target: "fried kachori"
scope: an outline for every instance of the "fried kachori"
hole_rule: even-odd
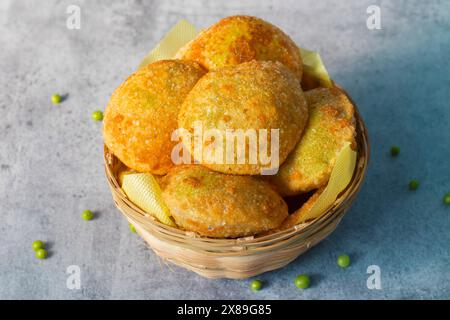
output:
[[[155,174],[165,174],[173,164],[171,158],[171,151],[175,143],[171,139],[171,134],[177,127],[177,119],[180,106],[189,92],[200,78],[205,74],[205,70],[198,64],[192,61],[166,60],[161,60],[148,65],[139,70],[132,75],[114,91],[105,112],[103,134],[105,143],[112,152],[128,167],[140,172],[147,172]]]
[[[195,127],[200,125],[204,132],[212,129],[217,134],[214,139],[209,140],[203,136],[200,142],[203,148],[196,148],[190,136],[182,140],[197,162],[219,172],[234,174],[259,174],[270,166],[263,160],[263,149],[270,150],[270,157],[276,155],[278,159],[276,167],[284,161],[300,139],[308,118],[308,109],[303,92],[293,73],[279,62],[261,61],[251,61],[235,66],[220,68],[203,76],[187,96],[180,110],[178,120],[179,127],[195,134]],[[248,139],[241,140],[229,149],[231,132],[235,133],[240,130],[244,133],[250,132],[258,136],[259,149],[254,144],[250,144]],[[213,142],[217,153],[207,153],[210,148]],[[272,130],[278,133],[277,139],[272,142]],[[261,148],[262,143],[266,143],[266,148]],[[219,150],[221,157],[216,157]]]
[[[300,50],[291,38],[277,27],[259,18],[248,16],[232,16],[223,19],[200,33],[197,37],[180,49],[176,56],[176,58],[196,61],[209,70],[214,70],[226,66],[235,65],[253,60],[270,61],[278,61],[282,63],[294,73],[299,81],[302,77],[302,60]]]
[[[279,226],[288,214],[288,208],[281,196],[276,193],[271,186],[259,177],[232,175],[228,175],[210,170],[200,165],[182,165],[173,167],[166,176],[162,178],[160,183],[163,199],[167,205],[173,218],[178,226],[186,230],[194,231],[201,235],[216,238],[235,238],[262,233]]]
[[[309,108],[309,119],[303,137],[282,166],[277,174],[269,178],[274,184],[279,192],[283,195],[292,195],[317,189],[325,185],[328,181],[333,167],[337,157],[344,144],[348,142],[356,148],[354,117],[354,108],[351,102],[343,92],[334,86],[333,88],[319,88],[304,92]]]

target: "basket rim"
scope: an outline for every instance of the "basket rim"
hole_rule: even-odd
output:
[[[144,229],[149,232],[154,236],[159,236],[163,238],[169,237],[181,246],[185,240],[189,242],[189,248],[196,244],[205,247],[212,246],[217,249],[224,248],[228,249],[232,248],[231,252],[240,251],[250,249],[254,252],[259,251],[258,248],[268,250],[282,242],[286,245],[286,242],[295,241],[295,237],[301,235],[309,235],[317,233],[320,229],[324,228],[335,219],[341,219],[344,214],[340,213],[344,207],[349,207],[356,197],[363,183],[366,173],[370,156],[370,146],[368,134],[364,121],[360,114],[356,104],[349,94],[339,85],[334,84],[334,86],[343,92],[354,106],[355,114],[355,122],[356,136],[358,149],[356,167],[351,181],[345,189],[338,197],[329,209],[319,217],[307,223],[294,226],[287,229],[260,236],[252,236],[240,238],[227,238],[223,239],[200,236],[194,232],[184,230],[174,227],[168,226],[160,222],[155,218],[142,210],[129,200],[121,188],[113,172],[112,168],[114,165],[121,164],[120,160],[111,153],[105,144],[104,147],[104,159],[105,173],[112,193],[119,197],[122,203],[120,204],[115,199],[115,204],[119,209],[127,218],[140,225],[145,224]],[[126,205],[137,214],[132,217],[125,213],[121,205]]]

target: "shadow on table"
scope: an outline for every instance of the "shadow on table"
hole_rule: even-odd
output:
[[[444,85],[450,83],[450,71],[447,65],[440,64],[441,57],[439,47],[433,52],[428,52],[429,44],[418,44],[416,51],[402,52],[401,47],[397,50],[383,50],[354,62],[355,67],[350,70],[339,70],[333,78],[346,89],[355,101],[367,125],[371,144],[371,158],[366,179],[359,196],[335,232],[326,240],[302,256],[282,270],[274,271],[270,276],[278,276],[287,272],[289,274],[328,263],[333,263],[338,255],[343,252],[351,253],[354,264],[360,263],[366,267],[373,263],[391,262],[391,268],[400,268],[405,259],[417,249],[417,234],[425,235],[431,239],[434,235],[424,228],[422,207],[431,209],[436,201],[425,188],[425,185],[441,181],[442,171],[437,166],[446,166],[442,159],[448,159],[449,148],[432,148],[433,141],[439,141],[445,134],[447,142],[450,137],[446,104],[450,97]],[[424,182],[423,190],[412,191],[408,190],[408,184],[413,178]],[[395,158],[390,155],[390,147],[397,144],[401,149],[400,155]],[[432,251],[422,250],[424,255],[432,254]]]

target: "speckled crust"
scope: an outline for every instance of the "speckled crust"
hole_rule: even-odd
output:
[[[302,76],[302,61],[300,51],[296,44],[281,30],[275,26],[265,21],[255,17],[245,16],[231,16],[221,20],[207,29],[201,32],[196,38],[180,49],[176,56],[177,58],[197,61],[209,70],[213,70],[225,66],[235,65],[253,60],[270,61],[279,61],[287,67],[296,75],[297,79],[301,80]]]
[[[259,129],[267,129],[269,151],[271,146],[270,129],[279,129],[279,164],[284,161],[300,139],[308,117],[308,109],[303,92],[293,74],[288,69],[278,62],[260,61],[252,61],[235,66],[227,67],[210,72],[202,78],[188,95],[180,110],[178,121],[179,127],[194,132],[195,123],[200,122],[204,130],[213,129],[219,131],[225,138],[227,129],[241,129],[245,131],[252,128],[259,134]],[[226,143],[223,139],[223,164],[209,163],[205,160],[211,159],[205,151],[211,143],[208,139],[203,141],[203,153],[194,153],[192,141],[184,138],[183,142],[191,152],[196,160],[209,168],[220,172],[234,174],[260,174],[263,168],[267,169],[267,164],[261,162],[258,152],[257,162],[250,163],[249,152],[245,152],[246,158],[244,164],[238,164],[236,153],[235,160],[226,162]],[[244,145],[240,143],[238,147],[243,153]]]
[[[201,235],[216,238],[236,238],[261,233],[279,226],[289,213],[286,203],[273,189],[270,185],[258,177],[227,175],[210,170],[200,165],[183,165],[172,168],[167,175],[162,178],[161,182],[162,196],[178,226],[184,229],[196,232]]]
[[[309,106],[309,120],[301,140],[285,162],[280,168],[278,174],[269,178],[275,185],[278,191],[283,195],[292,195],[313,190],[319,188],[327,183],[338,154],[345,142],[350,142],[356,149],[354,118],[354,107],[347,97],[337,88],[319,88],[304,92]]]
[[[163,60],[151,64],[141,69],[132,75],[114,91],[105,112],[103,131],[104,140],[109,149],[124,163],[129,167],[140,172],[149,172],[155,174],[165,174],[172,165],[171,154],[172,148],[175,144],[170,138],[172,133],[177,127],[177,118],[180,107],[185,97],[205,71],[201,66],[194,62],[171,60]]]

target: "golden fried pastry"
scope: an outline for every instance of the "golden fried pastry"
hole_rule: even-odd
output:
[[[162,196],[178,226],[184,229],[196,232],[200,235],[217,238],[236,238],[261,233],[279,226],[289,213],[286,203],[273,189],[270,185],[258,177],[247,176],[227,175],[210,170],[200,165],[182,165],[173,167],[161,181]]]
[[[196,61],[209,70],[213,70],[225,66],[235,65],[253,60],[270,61],[279,61],[292,71],[300,81],[302,77],[302,60],[300,51],[296,44],[282,31],[275,26],[265,21],[255,17],[245,16],[232,16],[223,19],[202,32],[193,40],[180,49],[176,56],[176,58]]]
[[[269,178],[275,185],[282,195],[291,195],[319,188],[327,183],[338,154],[346,142],[350,142],[353,147],[355,144],[354,108],[352,104],[343,92],[334,86],[333,88],[319,88],[305,92],[305,96],[309,106],[309,120],[302,138],[294,150],[289,156],[276,175]]]
[[[165,174],[173,164],[171,160],[171,152],[175,142],[171,142],[171,134],[177,127],[177,118],[180,107],[186,96],[205,71],[200,65],[195,62],[172,60],[162,60],[148,65],[136,72],[117,88],[111,97],[105,112],[103,132],[105,144],[127,167],[142,172],[149,172],[155,174]]]
[[[195,139],[183,139],[183,143],[198,162],[216,171],[233,174],[259,174],[274,163],[268,164],[262,155],[278,156],[279,160],[276,167],[284,161],[300,139],[308,117],[308,107],[299,83],[291,72],[279,62],[261,61],[253,61],[234,66],[221,68],[210,72],[199,81],[188,95],[181,108],[178,119],[179,127],[195,134],[195,127],[200,125],[204,132],[215,130],[216,135],[211,140],[203,134],[201,142],[203,148],[195,148]],[[267,149],[258,147],[250,143],[250,139],[240,140],[234,145],[230,132],[239,133],[249,133],[245,137],[257,136],[260,141],[267,142]],[[279,138],[272,143],[272,135],[276,131]],[[207,153],[208,150],[221,150],[221,156],[217,157],[218,152]]]

